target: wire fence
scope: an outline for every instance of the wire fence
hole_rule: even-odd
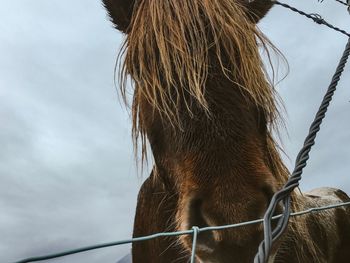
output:
[[[58,258],[71,255],[94,250],[128,244],[139,242],[142,242],[162,237],[180,236],[187,235],[192,235],[193,239],[191,257],[191,263],[195,263],[196,245],[198,238],[197,238],[200,233],[210,231],[221,231],[223,230],[241,227],[263,223],[264,218],[251,221],[223,226],[199,228],[194,226],[192,229],[185,231],[171,232],[167,232],[159,233],[147,236],[129,239],[113,242],[100,244],[76,249],[54,254],[44,256],[28,258],[13,263],[24,263],[37,262],[52,259]],[[350,206],[350,201],[345,203],[340,203],[332,205],[312,208],[306,210],[293,213],[290,214],[291,217],[301,216],[306,214],[318,212],[336,208]],[[272,218],[273,221],[279,219],[284,215],[280,214],[273,217]]]
[[[340,0],[334,0],[337,2],[343,5],[348,6],[349,6],[347,3]]]
[[[286,4],[274,0],[274,3],[306,17],[321,25],[325,25],[332,29],[349,37],[348,41],[335,73],[320,106],[310,127],[309,132],[305,139],[304,144],[297,157],[295,162],[295,166],[292,174],[282,189],[276,192],[273,196],[264,217],[264,240],[260,243],[257,254],[254,259],[254,263],[264,263],[268,260],[273,243],[283,234],[288,224],[291,211],[291,193],[297,188],[302,177],[303,169],[306,167],[310,152],[315,143],[316,138],[331,102],[341,76],[343,72],[348,59],[350,55],[350,34],[343,30],[332,25],[324,20],[320,15],[314,14],[308,14]],[[283,216],[279,219],[275,229],[272,228],[272,218],[275,213],[279,203],[283,203]]]
[[[346,6],[349,13],[350,15],[350,0],[346,0],[346,2],[341,0],[333,0],[336,2],[344,6]],[[319,2],[323,2],[325,0],[318,0]]]
[[[114,242],[95,245],[62,252],[45,256],[33,257],[21,260],[13,263],[26,263],[35,262],[63,257],[84,252],[126,244],[145,241],[161,237],[192,235],[193,239],[190,262],[195,263],[196,259],[196,247],[199,233],[210,231],[219,231],[262,223],[264,226],[264,239],[261,243],[257,254],[253,263],[265,263],[268,259],[273,242],[278,239],[288,225],[289,218],[336,208],[350,206],[350,202],[339,203],[326,206],[311,208],[303,211],[291,212],[290,203],[290,194],[295,188],[299,186],[303,169],[307,165],[307,161],[312,147],[315,143],[315,139],[331,101],[336,88],[346,64],[347,60],[350,55],[350,34],[344,30],[334,26],[327,22],[319,14],[308,14],[289,5],[278,1],[273,1],[274,3],[306,17],[321,25],[324,25],[340,33],[349,37],[345,50],[325,96],[317,113],[315,119],[310,128],[309,133],[305,140],[304,145],[297,157],[295,168],[286,185],[274,195],[266,212],[264,218],[251,221],[228,225],[200,228],[194,225],[191,230],[174,232],[166,232]],[[276,206],[282,202],[284,207],[284,212],[274,217]],[[277,226],[273,230],[271,226],[273,220],[278,220]],[[334,0],[347,6],[348,4],[339,0]]]

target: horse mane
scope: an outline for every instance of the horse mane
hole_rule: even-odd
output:
[[[142,156],[146,154],[146,138],[142,112],[139,107],[144,99],[153,107],[153,111],[157,112],[175,128],[182,128],[179,119],[179,102],[185,102],[186,109],[191,117],[191,105],[180,99],[189,95],[201,109],[210,117],[210,110],[205,92],[207,78],[212,74],[223,76],[232,82],[232,89],[240,89],[246,99],[256,104],[265,118],[269,128],[267,142],[272,169],[285,181],[289,173],[283,164],[277,151],[277,146],[271,134],[273,129],[277,129],[280,118],[277,95],[273,86],[268,80],[266,71],[260,55],[258,45],[269,54],[269,47],[277,50],[259,30],[249,17],[249,12],[240,1],[224,0],[195,0],[189,1],[167,0],[135,1],[131,23],[119,58],[124,57],[120,69],[120,85],[123,98],[127,101],[128,76],[133,82],[134,94],[132,105],[133,127],[133,136],[135,144],[141,137],[142,145]],[[217,64],[214,70],[213,61]]]
[[[141,139],[142,149],[142,159],[146,158],[146,146],[147,138],[144,120],[150,116],[143,116],[142,105],[145,101],[163,120],[169,122],[174,129],[181,129],[181,123],[180,116],[185,108],[189,117],[193,117],[193,102],[210,118],[211,110],[206,93],[206,84],[209,77],[218,76],[230,81],[232,89],[238,89],[247,101],[254,103],[259,111],[263,116],[267,126],[266,137],[267,161],[272,173],[282,188],[290,173],[283,163],[279,151],[279,147],[273,136],[274,131],[278,132],[279,124],[283,122],[280,112],[279,99],[273,84],[269,79],[259,51],[265,51],[270,60],[270,49],[282,55],[256,26],[242,1],[224,0],[193,0],[189,1],[169,0],[149,0],[145,1],[135,1],[130,24],[127,30],[127,35],[119,56],[120,64],[120,87],[123,98],[127,104],[129,77],[132,81],[133,93],[132,108],[133,138],[137,153],[137,142]],[[297,223],[292,220],[291,228],[298,232],[298,236],[308,236],[303,232],[305,221]],[[299,210],[299,205],[294,191],[292,197],[294,210]],[[312,240],[306,240],[310,247],[314,247]],[[180,103],[184,103],[186,107],[180,107]],[[316,248],[311,253],[317,255]],[[184,97],[192,99],[187,101]]]

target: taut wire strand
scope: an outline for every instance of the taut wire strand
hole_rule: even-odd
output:
[[[308,14],[300,10],[285,3],[280,3],[282,2],[271,0],[276,4],[282,6],[308,18],[319,24],[322,24],[330,28],[347,36],[350,37],[350,33],[349,33],[346,31],[335,26],[334,26],[323,19],[320,15],[316,14]]]
[[[343,0],[334,0],[337,2],[343,5],[348,6],[350,5],[348,4],[347,3],[342,1]],[[323,2],[325,0],[319,0],[319,2]]]
[[[350,6],[348,4],[340,0],[334,0],[337,2],[343,5],[348,6]]]
[[[15,263],[26,263],[42,261],[66,256],[99,249],[121,245],[137,242],[145,241],[161,237],[175,236],[188,235],[194,235],[195,230],[192,228],[191,230],[174,232],[167,232],[159,233],[147,236],[134,238],[125,240],[95,245],[62,252],[60,253],[37,257],[33,257],[14,262]],[[263,223],[264,219],[259,219],[235,224],[220,226],[210,227],[198,228],[198,233],[202,232],[211,231],[220,231],[228,229],[235,228]],[[301,211],[291,213],[290,217],[302,216],[306,214],[342,207],[350,206],[350,202],[345,202],[326,206],[316,207]],[[280,214],[273,217],[272,218],[273,221],[279,219],[284,215]]]
[[[200,228],[196,226],[194,226],[192,227],[193,233],[193,241],[192,246],[191,259],[190,263],[195,263],[196,261],[195,256],[196,258],[196,250],[198,235],[200,231]]]

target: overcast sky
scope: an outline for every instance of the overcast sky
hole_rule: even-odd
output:
[[[25,258],[98,243],[124,239],[131,236],[136,197],[142,180],[137,177],[130,138],[131,123],[127,111],[119,102],[113,82],[115,59],[123,37],[112,28],[99,1],[95,0],[60,1],[56,0],[0,0],[0,180],[0,261],[6,263]],[[284,148],[290,160],[286,159],[287,166],[292,168],[294,160],[336,67],[347,41],[346,37],[278,6],[260,23],[260,28],[285,55],[290,65],[290,74],[278,87],[287,109],[286,121],[289,137],[283,132]],[[318,138],[301,185],[304,190],[322,186],[340,187],[350,193],[350,117],[350,64],[343,76],[331,107]],[[350,17],[343,6],[331,0],[326,0],[321,5],[315,0],[287,1],[309,13],[319,13],[331,23],[350,31]],[[113,263],[129,251],[129,246],[122,246],[58,259],[50,262]]]

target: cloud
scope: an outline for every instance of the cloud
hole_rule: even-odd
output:
[[[130,137],[130,121],[127,111],[118,103],[117,94],[113,85],[113,74],[116,55],[122,39],[121,35],[113,30],[100,3],[92,0],[78,0],[70,3],[54,0],[49,2],[42,0],[33,1],[23,0],[6,2],[0,10],[2,19],[0,41],[0,116],[2,124],[0,131],[0,211],[0,255],[3,262],[104,242],[127,238],[131,235],[137,192],[141,182],[136,175]],[[261,24],[261,28],[281,50],[289,60],[290,74],[278,87],[288,112],[287,123],[290,137],[284,136],[285,149],[291,160],[294,160],[337,64],[347,39],[338,34],[277,6]],[[307,189],[324,185],[340,187],[350,193],[350,182],[347,176],[349,169],[349,132],[350,91],[347,87],[350,77],[347,67],[317,141],[303,179],[302,186]],[[331,22],[345,28],[349,27],[348,12],[330,1],[318,5],[314,0],[297,5],[303,10],[322,13]],[[123,246],[60,259],[56,262],[114,262],[128,251],[130,246]],[[290,168],[294,165],[286,160]]]

